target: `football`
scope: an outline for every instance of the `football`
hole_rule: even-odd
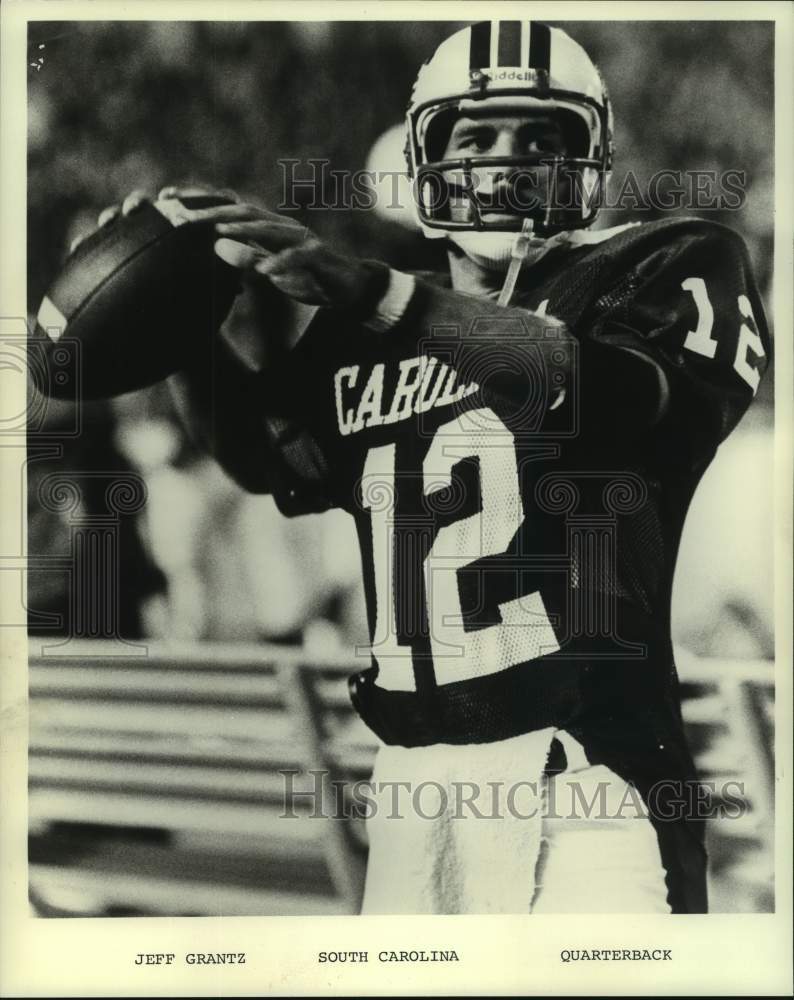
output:
[[[217,332],[229,312],[240,287],[238,271],[219,259],[212,249],[216,238],[213,221],[189,221],[183,209],[200,209],[228,203],[228,199],[205,194],[160,202],[145,201],[129,215],[120,215],[80,243],[67,259],[40,304],[33,333],[39,364],[33,367],[37,389],[54,398],[85,399],[107,398],[150,386],[180,369]]]

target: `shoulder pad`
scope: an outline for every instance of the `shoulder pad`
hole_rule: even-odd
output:
[[[630,224],[592,233],[593,241],[583,240],[580,245],[591,246],[596,250],[612,255],[632,251],[640,258],[663,247],[681,247],[689,243],[708,243],[713,245],[728,244],[744,249],[744,240],[736,231],[720,223],[698,217],[677,217],[650,222]]]

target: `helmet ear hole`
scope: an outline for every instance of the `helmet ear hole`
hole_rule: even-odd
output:
[[[450,108],[438,112],[433,116],[428,125],[424,143],[427,162],[439,161],[443,159],[455,121],[458,115],[457,109]]]
[[[567,155],[572,157],[585,158],[591,155],[590,144],[590,132],[587,124],[582,116],[573,111],[566,108],[558,108],[555,112],[555,116],[560,124],[566,149]]]

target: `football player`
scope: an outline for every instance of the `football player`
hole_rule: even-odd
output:
[[[587,53],[562,30],[532,21],[475,23],[446,39],[418,74],[407,116],[407,154],[419,221],[425,236],[446,241],[448,274],[409,274],[355,258],[279,214],[240,202],[196,215],[217,220],[218,256],[292,300],[291,348],[264,369],[243,361],[227,339],[218,338],[212,360],[171,378],[182,415],[231,475],[248,490],[272,492],[286,515],[341,506],[357,521],[373,642],[367,664],[350,680],[354,706],[383,743],[376,762],[375,781],[434,784],[442,800],[432,817],[397,823],[383,809],[370,822],[370,857],[364,907],[367,912],[705,912],[705,854],[694,769],[683,731],[670,631],[671,586],[686,509],[703,472],[756,393],[769,353],[767,325],[742,238],[727,228],[692,217],[594,229],[613,162],[613,114],[605,84]],[[465,784],[471,797],[490,784],[530,788],[544,808],[506,808],[464,822],[451,790]],[[554,795],[577,787],[582,803],[600,792],[601,817],[548,808]],[[634,795],[643,810],[628,821],[623,807]]]

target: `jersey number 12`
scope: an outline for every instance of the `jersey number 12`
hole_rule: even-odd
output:
[[[539,591],[508,600],[498,606],[498,621],[474,631],[465,631],[458,584],[458,571],[477,559],[505,552],[525,518],[520,491],[514,437],[490,407],[467,412],[437,428],[422,467],[422,488],[425,496],[452,485],[452,468],[464,459],[477,457],[480,473],[481,510],[439,528],[423,566],[430,643],[436,683],[441,685],[494,673],[560,649]],[[377,611],[372,650],[379,666],[378,685],[391,690],[415,690],[411,648],[398,643],[395,612],[394,517],[398,493],[395,467],[396,447],[393,443],[370,449],[366,458],[362,481],[365,508],[370,510],[374,575]]]

